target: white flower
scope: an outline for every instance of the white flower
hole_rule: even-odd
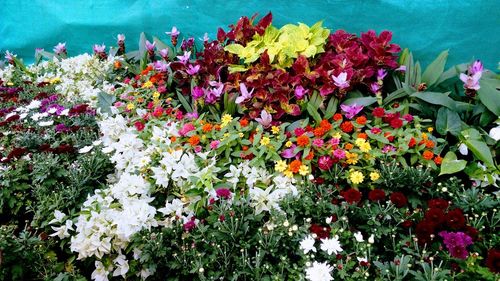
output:
[[[373,244],[374,242],[374,234],[372,234],[368,239],[368,243]]]
[[[54,216],[55,218],[49,222],[49,224],[60,223],[61,223],[66,215],[60,211],[59,210],[55,210],[54,212]]]
[[[117,276],[121,275],[122,277],[126,277],[126,273],[128,272],[129,268],[129,266],[128,261],[127,261],[125,256],[121,254],[116,259],[115,257],[114,262],[117,267],[113,273],[113,276]]]
[[[87,153],[92,150],[93,146],[86,146],[80,149],[79,150],[78,152],[82,154]]]
[[[498,126],[493,128],[492,128],[489,133],[489,136],[495,140],[495,141],[499,141],[500,139],[500,126]]]
[[[316,252],[316,249],[314,245],[315,244],[315,240],[311,235],[307,235],[300,243],[300,249],[303,250],[304,254],[306,254],[310,252],[310,251],[315,252]]]
[[[38,123],[39,126],[44,127],[53,125],[54,121],[52,120],[48,121],[43,121]]]
[[[321,248],[322,250],[327,252],[330,255],[332,255],[332,253],[337,254],[343,251],[343,249],[342,249],[337,236],[336,236],[331,239],[330,238],[322,239],[321,238],[322,245],[321,243]]]
[[[368,262],[368,259],[365,257],[357,257],[358,262],[361,262],[359,263],[364,262]]]
[[[71,220],[67,220],[65,224],[59,227],[53,227],[55,226],[50,227],[56,232],[52,234],[49,235],[53,237],[56,236],[57,236],[61,239],[66,238],[64,237],[68,237],[71,235],[67,232],[70,230],[74,230],[72,226],[73,224]]]
[[[37,100],[32,100],[28,106],[25,106],[29,109],[36,109],[40,107],[41,105],[41,101]]]
[[[462,142],[458,148],[459,152],[463,155],[468,155],[468,147],[463,143]]]
[[[91,277],[93,280],[100,281],[108,281],[108,275],[110,272],[109,267],[108,269],[104,267],[104,265],[99,261],[95,261],[95,268],[96,268],[92,273]]]
[[[306,271],[306,279],[307,279],[311,281],[328,281],[333,280],[331,273],[333,269],[328,263],[324,262],[325,263],[320,263],[315,261],[312,266],[307,268]]]
[[[354,236],[357,242],[362,242],[364,241],[362,233],[358,231],[357,233],[354,233]]]
[[[271,185],[265,190],[258,187],[252,188],[249,191],[250,198],[251,202],[250,205],[255,208],[256,214],[260,214],[263,211],[269,211],[272,209],[280,210],[279,205],[279,201],[286,193],[280,190],[272,191],[274,187]]]
[[[173,199],[171,203],[169,203],[167,202],[165,207],[163,208],[158,209],[158,211],[166,215],[171,215],[175,213],[176,216],[180,217],[182,214],[184,207],[184,203],[179,199]]]

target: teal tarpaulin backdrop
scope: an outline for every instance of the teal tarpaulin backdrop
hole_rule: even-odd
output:
[[[99,1],[89,0],[58,1],[42,0],[2,0],[0,4],[0,51],[11,50],[26,61],[32,61],[36,46],[50,51],[58,42],[67,42],[67,47],[70,55],[92,51],[92,44],[103,43],[109,46],[115,44],[117,34],[124,33],[127,39],[128,50],[136,49],[140,31],[166,39],[165,31],[169,31],[173,25],[177,26],[185,36],[202,37],[206,31],[214,39],[218,27],[224,27],[235,22],[242,15],[251,15],[258,12],[261,16],[272,10],[274,17],[274,25],[280,26],[286,23],[302,22],[312,24],[319,20],[324,20],[324,25],[332,30],[341,29],[357,33],[373,29],[379,32],[386,29],[394,32],[394,42],[411,49],[419,60],[427,65],[441,50],[450,49],[449,65],[479,59],[483,60],[488,68],[497,69],[500,58],[500,0],[340,0],[318,1],[304,0],[300,1],[280,0],[267,1],[251,0],[242,1],[230,0],[167,0],[161,1],[103,0]]]

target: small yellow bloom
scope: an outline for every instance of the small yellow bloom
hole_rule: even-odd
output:
[[[49,80],[50,84],[56,84],[61,82],[61,79],[58,77],[56,77]]]
[[[371,146],[370,143],[366,142],[364,143],[360,146],[360,149],[361,151],[366,153],[370,151],[371,150]]]
[[[358,155],[359,154],[355,153],[346,152],[346,159],[347,157],[346,163],[349,164],[355,165],[358,161]]]
[[[380,174],[376,171],[375,172],[371,172],[370,175],[370,179],[373,181],[375,181],[379,179],[380,178]]]
[[[434,129],[433,127],[430,127],[426,130],[430,133],[432,133]]]
[[[133,110],[135,107],[136,106],[132,103],[128,103],[126,107],[128,110]]]
[[[362,138],[357,138],[355,142],[356,146],[360,147],[367,142],[366,141],[366,140]]]
[[[10,82],[7,82],[8,87],[9,86],[13,86],[14,84],[15,83],[8,81]]]
[[[205,136],[207,135],[202,135],[201,138],[202,141],[205,141],[207,137]]]
[[[422,135],[421,135],[423,140],[428,140],[428,137],[426,133],[422,133]]]
[[[143,88],[149,88],[153,86],[153,83],[151,81],[147,81],[140,87]]]
[[[340,132],[337,132],[332,135],[333,138],[340,139],[341,137],[341,136]]]
[[[285,176],[291,178],[293,177],[293,172],[289,170],[286,170],[284,173]]]
[[[353,184],[358,184],[363,182],[364,178],[363,174],[359,171],[355,171],[351,170],[350,175],[350,179]]]
[[[244,134],[240,132],[239,134],[238,134],[240,138],[243,138],[244,136]]]
[[[302,164],[299,169],[299,174],[303,176],[305,176],[309,174],[309,170],[308,166],[307,166],[303,164]]]
[[[158,99],[160,97],[160,93],[157,91],[155,91],[152,96],[153,96],[154,99]]]
[[[221,119],[221,126],[222,128],[228,125],[233,119],[233,117],[232,116],[228,114],[224,114]]]
[[[225,138],[229,137],[230,134],[228,133],[224,133],[223,137]]]
[[[270,144],[270,138],[266,136],[267,137],[262,137],[260,141],[260,143],[262,146],[266,146],[266,145]]]
[[[294,144],[290,141],[287,141],[285,144],[286,147],[288,148],[292,146]]]
[[[273,134],[279,134],[280,132],[280,128],[277,126],[272,126],[271,130]]]
[[[275,166],[275,170],[279,172],[285,172],[285,170],[286,170],[288,166],[286,162],[286,161],[281,160],[277,160]]]

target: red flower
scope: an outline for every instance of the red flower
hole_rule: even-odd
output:
[[[331,228],[327,226],[326,227],[316,224],[312,224],[309,229],[311,233],[313,233],[317,235],[317,239],[324,239],[329,237],[330,236]]]
[[[341,194],[344,198],[348,204],[352,204],[356,203],[360,201],[362,196],[361,192],[353,188],[351,188],[345,191]]]
[[[71,153],[75,150],[73,146],[66,144],[62,144],[55,148],[55,152],[56,154]]]
[[[418,243],[422,245],[430,243],[432,240],[430,236],[434,234],[435,230],[435,225],[428,221],[424,220],[417,224],[416,229],[416,234],[418,239]]]
[[[385,113],[385,112],[384,108],[378,107],[377,107],[373,110],[372,115],[375,117],[381,118],[384,117]]]
[[[231,191],[229,189],[225,188],[220,188],[216,190],[216,193],[217,197],[226,199],[230,199],[231,197]]]
[[[390,121],[390,126],[395,129],[399,128],[403,126],[403,121],[399,118],[395,118]]]
[[[496,249],[490,249],[488,252],[488,256],[486,261],[486,265],[490,270],[491,271],[495,273],[500,273],[500,250]]]
[[[409,148],[411,148],[415,147],[416,143],[416,139],[412,137],[410,140],[409,145],[408,143]]]
[[[445,218],[444,213],[442,209],[434,208],[430,208],[425,214],[425,219],[435,224],[436,225],[438,225],[444,222]]]
[[[384,200],[386,195],[384,191],[380,189],[374,189],[369,192],[368,197],[370,201],[380,201]]]
[[[448,208],[449,205],[448,201],[440,198],[436,198],[438,199],[432,199],[428,201],[428,207],[431,208],[436,208],[444,210]]]
[[[457,208],[456,209],[449,211],[446,215],[446,222],[449,227],[455,230],[457,230],[461,229],[465,227],[465,218],[461,210]]]
[[[333,164],[333,160],[331,157],[327,156],[320,156],[318,160],[318,166],[320,169],[325,171],[330,169],[331,168]]]
[[[470,236],[473,240],[473,241],[477,241],[479,235],[479,231],[475,228],[470,226],[466,226],[465,230],[466,234]]]
[[[335,115],[334,113],[333,119],[334,121],[338,121],[343,119],[342,115],[340,113],[336,113]]]
[[[400,225],[404,228],[409,228],[413,226],[413,222],[410,220],[406,220]]]
[[[406,197],[403,193],[399,192],[395,192],[390,195],[390,200],[397,208],[401,208],[407,205],[408,201]]]
[[[138,131],[142,131],[145,127],[145,126],[142,122],[138,121],[137,120],[134,124],[134,125],[137,130]]]
[[[353,131],[354,127],[350,121],[345,121],[347,122],[343,122],[340,126],[341,130],[346,133],[349,133]]]

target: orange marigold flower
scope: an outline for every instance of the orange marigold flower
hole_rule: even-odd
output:
[[[346,133],[349,133],[353,131],[354,127],[350,121],[347,121],[343,122],[340,126],[341,130]]]
[[[346,143],[348,144],[345,144],[344,149],[349,150],[353,149],[354,147],[354,145],[350,143]]]
[[[367,134],[365,133],[358,133],[357,138],[361,138],[367,140]]]
[[[250,148],[247,146],[242,146],[242,150],[245,151],[246,151]]]
[[[221,129],[221,128],[220,124],[217,124],[214,126],[215,130],[220,131]]]
[[[334,113],[333,119],[334,121],[338,121],[343,119],[342,115],[340,113],[336,113],[335,115]]]
[[[292,161],[289,165],[289,169],[294,173],[298,173],[301,165],[302,165],[302,162],[299,160],[296,160]]]
[[[323,119],[320,123],[320,127],[324,129],[325,131],[329,131],[332,127],[331,123],[327,120]]]
[[[316,128],[313,131],[314,135],[317,137],[321,137],[328,131],[324,129],[326,128],[320,127]]]
[[[240,125],[240,126],[245,127],[249,124],[249,121],[246,119],[244,118],[239,121]]]
[[[426,150],[425,150],[423,154],[423,158],[427,160],[431,160],[434,156],[434,153],[432,151]]]
[[[435,145],[433,141],[431,140],[427,140],[425,144],[426,148],[433,148]]]
[[[440,156],[438,155],[434,157],[434,160],[435,164],[440,165],[442,162],[443,158]]]
[[[121,68],[121,62],[117,60],[114,62],[114,68],[117,69]]]
[[[174,142],[178,139],[174,136],[171,136],[170,138],[171,142]]]
[[[365,125],[367,121],[367,118],[365,116],[361,116],[356,118],[356,123],[360,125]]]
[[[153,70],[153,66],[151,65],[150,65],[140,73],[143,75],[146,75],[148,73],[152,70]]]
[[[206,133],[211,131],[213,128],[213,126],[209,123],[207,123],[202,126],[202,131]]]
[[[196,135],[194,135],[190,137],[188,141],[192,146],[197,146],[195,145],[199,144],[200,140],[200,137]]]
[[[315,152],[311,151],[309,153],[305,158],[305,160],[312,160],[314,157],[314,153]]]
[[[140,97],[138,97],[137,100],[138,103],[140,103],[144,102],[144,98]]]
[[[298,146],[304,147],[308,145],[310,141],[308,136],[304,134],[298,137],[297,138],[297,142]]]

